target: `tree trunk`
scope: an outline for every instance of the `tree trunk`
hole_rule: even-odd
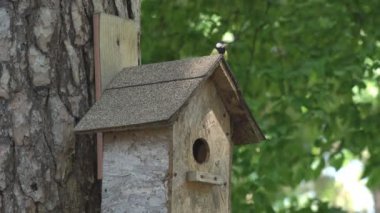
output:
[[[98,212],[100,208],[100,186],[96,180],[96,148],[93,136],[76,136],[73,132],[73,127],[94,102],[94,72],[92,26],[92,16],[94,12],[103,12],[133,19],[139,19],[139,1],[131,0],[74,0],[70,1],[60,0],[0,0],[0,213],[27,212]]]

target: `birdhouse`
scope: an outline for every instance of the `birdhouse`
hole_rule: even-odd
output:
[[[233,145],[241,145],[255,143],[265,139],[244,101],[228,65],[221,55],[216,55],[139,66],[126,68],[119,72],[106,88],[101,97],[76,126],[75,131],[83,133],[104,132],[104,150],[102,196],[102,212],[171,212],[175,213],[192,212],[230,212],[230,186],[232,149]]]

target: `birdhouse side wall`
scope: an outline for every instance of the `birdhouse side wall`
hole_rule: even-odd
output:
[[[173,150],[171,192],[171,212],[193,213],[216,212],[230,212],[230,180],[232,145],[230,138],[230,118],[219,96],[216,88],[213,82],[208,80],[196,90],[194,95],[190,99],[187,106],[183,108],[173,126]],[[193,150],[196,139],[201,139],[207,142],[209,149],[209,154],[205,163],[199,163],[195,160]],[[193,182],[187,180],[187,173],[193,171],[219,176],[217,180],[222,182],[217,184]]]
[[[155,212],[164,213],[168,212],[167,206],[168,190],[167,178],[169,167],[169,151],[172,138],[172,132],[171,128],[161,128],[157,129],[147,129],[134,131],[116,132],[108,133],[104,134],[104,154],[102,192],[102,212]]]

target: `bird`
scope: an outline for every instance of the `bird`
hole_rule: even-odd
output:
[[[223,55],[226,51],[226,47],[227,45],[223,42],[220,42],[216,43],[215,49],[219,52],[218,53]]]
[[[228,57],[228,53],[226,49],[227,45],[227,44],[222,41],[221,42],[217,42],[211,53],[211,55],[221,55],[223,56],[226,61]]]

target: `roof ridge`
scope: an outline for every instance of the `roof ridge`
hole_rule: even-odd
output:
[[[218,55],[213,55],[195,56],[187,58],[175,59],[177,60],[163,61],[150,63],[137,65],[125,67],[123,67],[121,71],[125,70],[125,69],[141,67],[155,65],[157,65],[165,63],[173,63],[183,61],[194,60],[211,57],[215,57],[218,62],[219,60],[224,56],[220,54]]]
[[[134,87],[145,86],[157,84],[159,84],[173,82],[181,81],[190,80],[201,78],[208,76],[207,74],[205,75],[203,75],[194,77],[182,78],[167,80],[154,82],[142,84],[138,84],[123,86],[107,88],[106,87],[105,91],[110,90],[117,89],[121,89]]]
[[[184,59],[180,60],[143,65],[131,67],[125,67],[110,81],[106,87],[106,89],[119,88],[123,88],[134,87],[140,85],[149,85],[153,84],[173,81],[177,81],[185,79],[193,79],[199,77],[205,77],[209,71],[213,69],[218,63],[221,60],[222,56],[205,56],[189,59]],[[186,71],[185,73],[184,68]]]

